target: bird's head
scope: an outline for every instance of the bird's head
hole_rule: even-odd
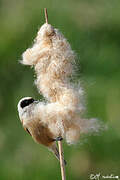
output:
[[[21,99],[18,104],[18,108],[22,108],[22,109],[32,104],[35,100],[31,97],[25,97]]]
[[[29,109],[32,109],[30,107],[32,106],[35,101],[32,97],[25,97],[21,99],[18,104],[18,109],[20,120],[23,121],[23,118],[21,117],[27,116],[28,112],[29,114]]]

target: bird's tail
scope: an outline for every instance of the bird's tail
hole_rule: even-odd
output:
[[[48,148],[54,153],[54,154],[59,161],[60,159],[60,157],[58,149],[56,144],[54,143],[53,145]],[[66,165],[67,164],[65,160],[64,161],[64,165]]]

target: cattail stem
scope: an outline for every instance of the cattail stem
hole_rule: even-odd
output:
[[[60,162],[61,172],[62,180],[66,180],[65,169],[64,156],[63,154],[62,141],[58,141],[59,152],[60,158]]]
[[[45,16],[45,20],[48,25],[48,17],[47,8],[44,8]]]
[[[60,158],[60,162],[61,172],[62,180],[66,180],[65,171],[65,163],[63,153],[62,145],[62,141],[58,141],[59,152]],[[48,17],[47,8],[44,8],[45,18],[46,23],[48,24]]]

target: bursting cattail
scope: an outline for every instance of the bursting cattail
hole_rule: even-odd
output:
[[[82,102],[83,94],[83,90],[80,85],[79,90],[71,83],[69,78],[73,72],[73,65],[75,61],[75,55],[70,45],[63,35],[59,31],[59,30],[55,28],[51,25],[46,22],[39,30],[36,37],[32,48],[28,48],[23,54],[23,58],[22,63],[25,65],[29,65],[35,68],[36,78],[35,83],[38,89],[39,93],[43,95],[47,99],[47,103],[43,102],[39,102],[35,111],[35,116],[39,117],[39,121],[47,126],[49,130],[53,137],[51,138],[55,138],[60,136],[66,139],[67,143],[73,144],[78,141],[81,133],[86,133],[99,130],[99,125],[96,119],[88,119],[82,118],[82,112],[84,108]]]

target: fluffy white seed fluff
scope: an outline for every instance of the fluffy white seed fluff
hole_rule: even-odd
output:
[[[72,50],[70,45],[64,37],[59,31],[59,30],[54,28],[49,24],[45,23],[40,29],[37,34],[35,41],[32,48],[28,48],[23,54],[23,58],[22,62],[23,64],[33,66],[35,70],[37,77],[35,83],[40,93],[42,93],[44,97],[48,100],[48,103],[39,103],[36,109],[36,114],[38,114],[42,122],[47,123],[50,130],[54,135],[56,137],[60,135],[64,137],[68,143],[73,143],[79,140],[80,133],[87,133],[90,131],[97,131],[98,127],[96,119],[82,119],[81,113],[84,108],[81,102],[81,98],[83,97],[83,91],[80,86],[79,92],[73,85],[70,84],[68,77],[72,74],[73,70],[73,65],[72,65],[75,60],[75,56]]]

